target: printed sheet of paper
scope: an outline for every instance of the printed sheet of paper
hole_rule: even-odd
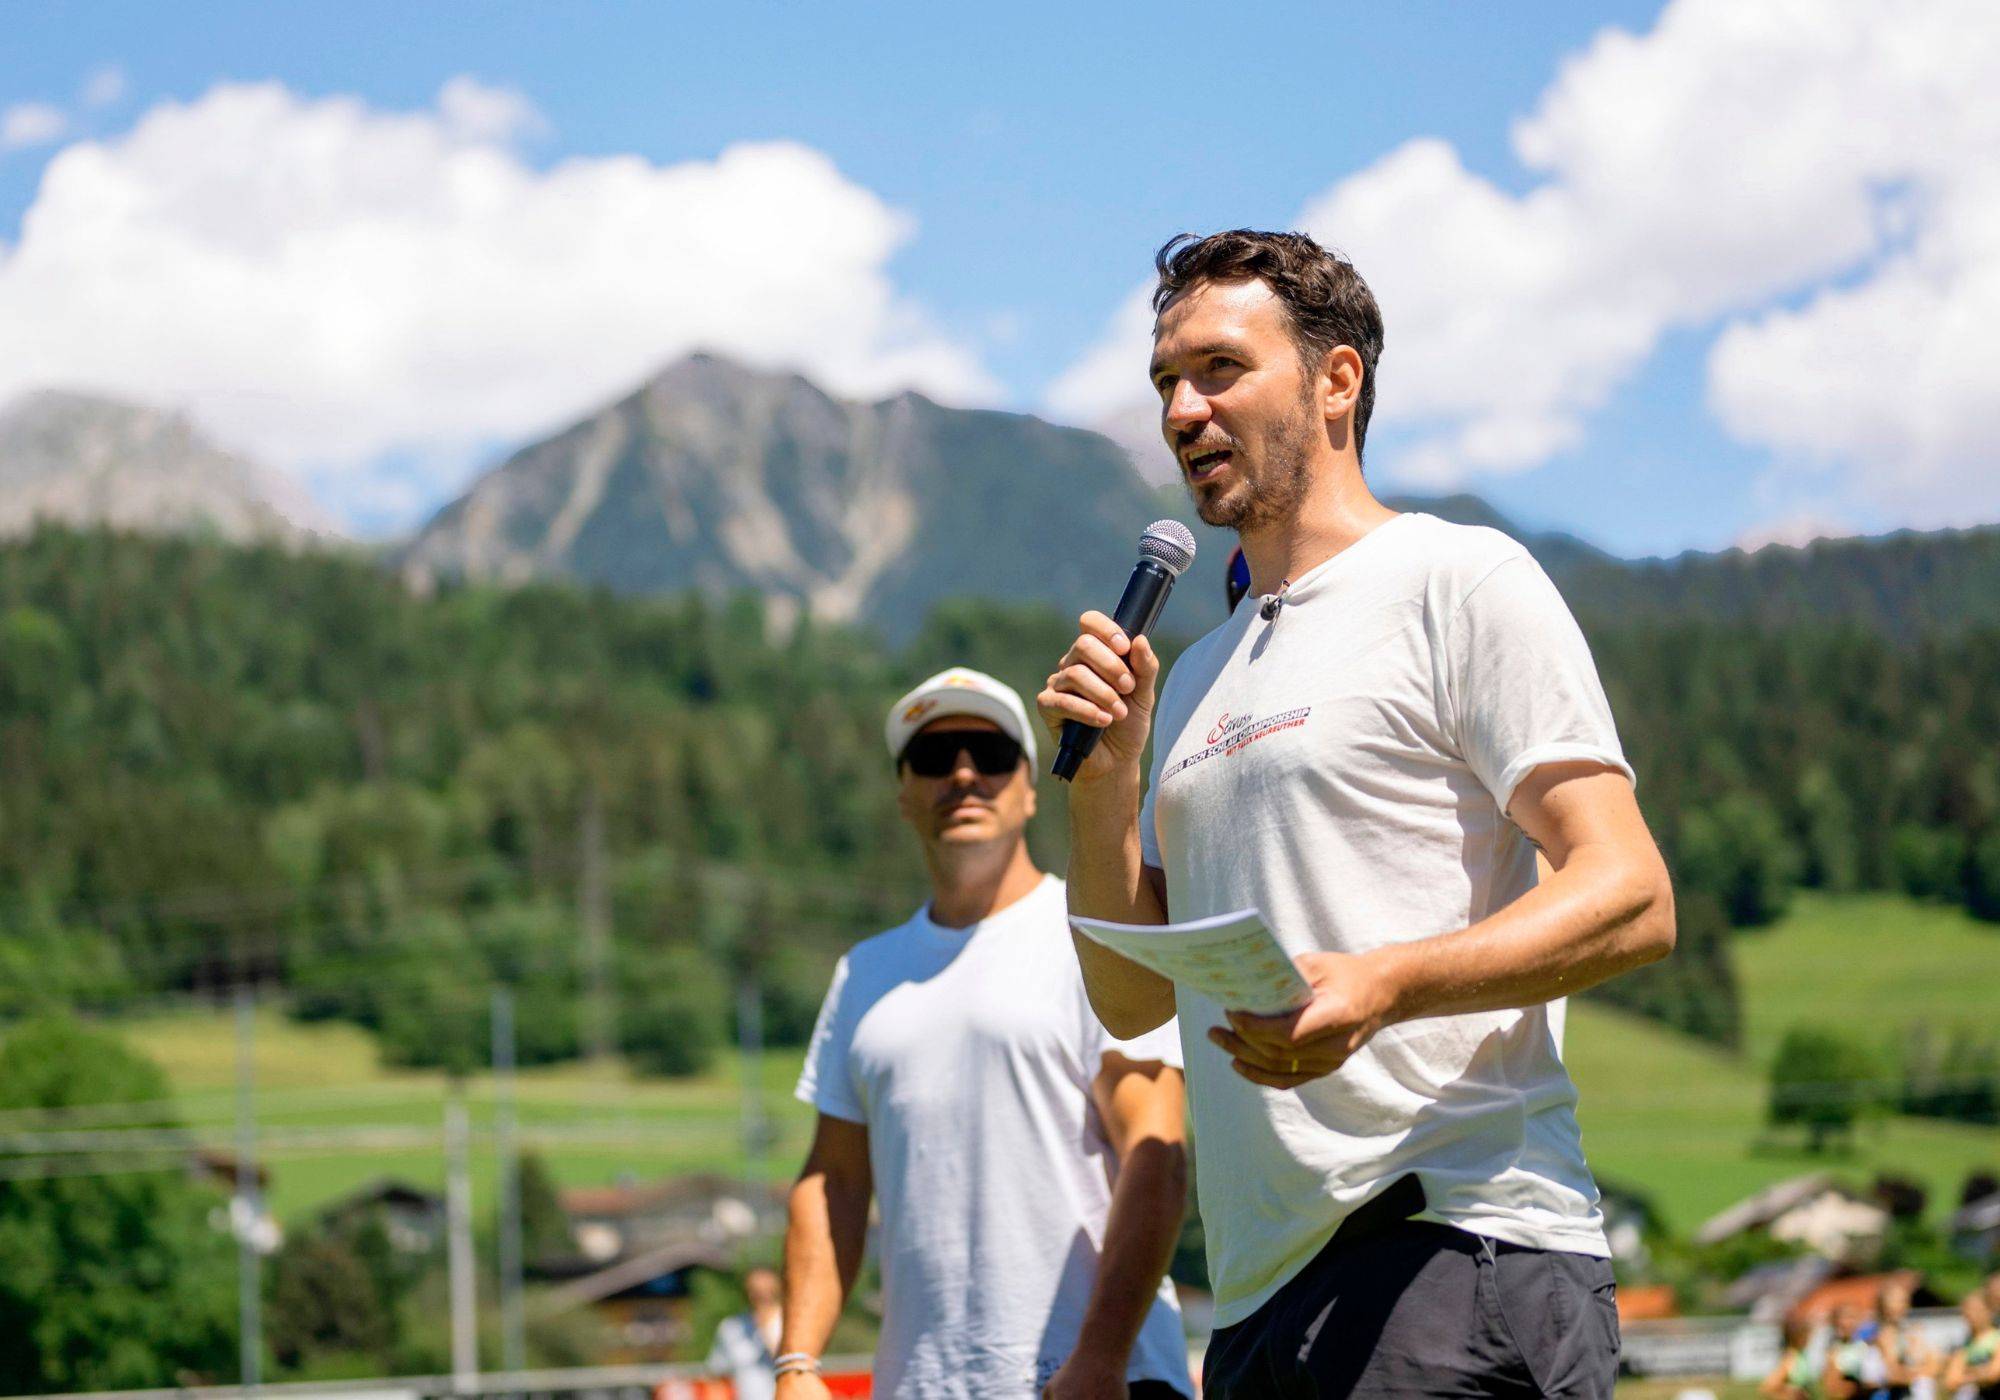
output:
[[[1310,987],[1259,911],[1252,909],[1181,924],[1129,925],[1074,917],[1070,920],[1077,931],[1134,962],[1217,1001],[1224,1007],[1268,1015],[1301,1006],[1310,996]]]

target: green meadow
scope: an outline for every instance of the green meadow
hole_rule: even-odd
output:
[[[1849,1148],[1813,1155],[1796,1135],[1774,1133],[1765,1126],[1766,1070],[1784,1031],[1799,1024],[1831,1024],[1885,1045],[1908,1022],[1991,1027],[2000,997],[2000,928],[1975,922],[1958,909],[1875,895],[1832,898],[1801,893],[1789,915],[1770,928],[1736,935],[1735,948],[1745,1014],[1745,1048],[1733,1055],[1600,1005],[1572,1004],[1565,1053],[1582,1093],[1580,1114],[1587,1154],[1601,1178],[1646,1191],[1682,1233],[1754,1190],[1798,1173],[1823,1169],[1862,1181],[1886,1170],[1925,1182],[1933,1220],[1952,1210],[1965,1174],[1976,1168],[2000,1169],[2000,1130],[1894,1116],[1861,1123]]]
[[[1585,1148],[1601,1177],[1651,1195],[1675,1231],[1684,1231],[1752,1191],[1788,1176],[1824,1168],[1863,1181],[1882,1170],[1916,1177],[1930,1188],[1933,1218],[1949,1210],[1968,1171],[2000,1168],[2000,1131],[1892,1116],[1863,1123],[1849,1147],[1816,1154],[1765,1125],[1765,1067],[1783,1031],[1797,1023],[1831,1022],[1885,1042],[1912,1020],[1985,1026],[2000,990],[2000,929],[1979,925],[1957,910],[1887,896],[1801,897],[1780,924],[1736,938],[1746,1017],[1745,1047],[1735,1055],[1591,1002],[1572,1005],[1565,1051],[1580,1086]],[[562,1184],[581,1185],[699,1170],[780,1180],[797,1166],[810,1134],[810,1113],[790,1097],[801,1053],[791,1049],[763,1055],[757,1066],[758,1092],[768,1127],[763,1151],[747,1155],[739,1118],[746,1091],[744,1065],[727,1054],[707,1074],[683,1080],[638,1078],[617,1064],[527,1070],[515,1079],[521,1142],[541,1152]],[[452,1086],[443,1074],[384,1068],[368,1033],[342,1023],[297,1024],[272,1008],[259,1014],[256,1032],[257,1107],[274,1210],[289,1220],[383,1174],[434,1187],[443,1182],[442,1122]],[[235,1042],[227,1012],[189,1011],[117,1022],[116,1028],[167,1071],[184,1116],[202,1141],[227,1148],[234,1138]],[[475,1194],[488,1201],[493,1177],[494,1083],[477,1074],[460,1085],[475,1132],[472,1152]]]

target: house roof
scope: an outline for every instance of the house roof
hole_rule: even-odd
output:
[[[320,1213],[321,1218],[333,1217],[361,1208],[377,1205],[389,1205],[428,1210],[442,1211],[446,1206],[442,1193],[429,1191],[397,1178],[381,1177],[368,1182],[323,1207]]]
[[[697,1240],[681,1240],[658,1246],[556,1288],[546,1296],[550,1311],[561,1311],[601,1301],[665,1275],[691,1267],[705,1267],[718,1270],[726,1269],[731,1261],[725,1253]]]
[[[239,1182],[241,1170],[238,1155],[228,1150],[211,1147],[200,1147],[193,1152],[191,1162],[197,1170],[235,1185]],[[270,1171],[267,1164],[258,1161],[254,1168],[254,1175],[259,1189],[267,1188],[270,1180]]]
[[[1694,1241],[1698,1244],[1712,1244],[1769,1224],[1778,1217],[1821,1194],[1838,1189],[1830,1173],[1817,1172],[1781,1181],[1729,1207],[1703,1223],[1695,1232]]]
[[[1668,1284],[1621,1286],[1617,1291],[1616,1299],[1618,1318],[1621,1324],[1639,1320],[1655,1320],[1671,1318],[1680,1315],[1674,1287]]]
[[[1734,1309],[1749,1309],[1771,1318],[1830,1278],[1836,1269],[1832,1262],[1818,1255],[1806,1255],[1798,1258],[1775,1261],[1752,1268],[1728,1284],[1721,1296],[1723,1306]]]
[[[1954,1232],[1978,1232],[2000,1227],[2000,1193],[1994,1193],[1964,1206],[1950,1216],[1947,1222],[1947,1230]]]
[[[1924,1275],[1920,1271],[1907,1269],[1883,1273],[1849,1276],[1823,1282],[1797,1301],[1789,1311],[1788,1317],[1795,1320],[1812,1321],[1828,1317],[1836,1308],[1851,1305],[1872,1311],[1883,1289],[1892,1282],[1902,1282],[1915,1296],[1922,1288]]]
[[[706,1206],[721,1198],[748,1199],[754,1207],[762,1203],[756,1198],[773,1194],[766,1187],[748,1187],[738,1180],[715,1173],[698,1173],[647,1182],[563,1189],[558,1199],[565,1212],[575,1217],[623,1218],[680,1206]]]

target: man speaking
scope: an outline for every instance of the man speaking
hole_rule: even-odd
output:
[[[1300,1012],[1261,1018],[1178,992],[1217,1321],[1204,1376],[1204,1397],[1499,1395],[1611,1396],[1618,1345],[1613,1284],[1596,1189],[1582,1156],[1572,1084],[1560,1059],[1563,997],[1669,953],[1674,939],[1671,894],[1586,644],[1557,592],[1523,548],[1500,533],[1388,510],[1366,488],[1361,463],[1383,333],[1375,299],[1352,266],[1301,235],[1237,231],[1172,241],[1160,251],[1152,370],[1166,436],[1203,520],[1237,530],[1252,576],[1251,597],[1181,658],[1155,704],[1155,653],[1093,612],[1038,700],[1050,728],[1075,718],[1104,731],[1071,791],[1071,913],[1133,924],[1192,919],[1251,907],[1318,951],[1299,959],[1314,994]],[[1097,945],[1077,940],[1089,998],[1112,1035],[1136,1036],[1176,1015],[1175,986]],[[1142,805],[1141,755],[1150,733],[1155,758]],[[1553,872],[1537,883],[1537,847]]]

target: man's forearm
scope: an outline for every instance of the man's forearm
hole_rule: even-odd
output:
[[[1559,872],[1497,913],[1462,931],[1376,949],[1365,956],[1377,963],[1397,995],[1391,1021],[1530,1006],[1573,994],[1667,955],[1674,945],[1672,887],[1657,860],[1635,860],[1626,852],[1608,846],[1575,850]]]
[[[1076,1348],[1124,1366],[1155,1299],[1159,1283],[1170,1263],[1185,1211],[1187,1175],[1184,1145],[1149,1136],[1137,1143],[1122,1161],[1109,1212],[1098,1273]]]
[[[1069,794],[1070,862],[1066,876],[1069,906],[1074,914],[1116,922],[1141,924],[1164,922],[1165,914],[1155,893],[1144,877],[1138,822],[1141,806],[1141,781],[1137,772],[1119,773],[1074,783]]]
[[[1140,794],[1138,774],[1119,773],[1075,785],[1069,797],[1071,836],[1070,864],[1066,875],[1069,911],[1080,916],[1130,924],[1165,923],[1166,910],[1145,874],[1138,831]],[[1072,935],[1089,998],[1101,1022],[1119,1038],[1130,1038],[1159,1026],[1174,1014],[1172,983],[1088,939]]]
[[[868,1195],[834,1181],[824,1172],[808,1172],[792,1187],[785,1247],[785,1285],[781,1353],[802,1352],[817,1356],[823,1352],[857,1274],[865,1238]]]

